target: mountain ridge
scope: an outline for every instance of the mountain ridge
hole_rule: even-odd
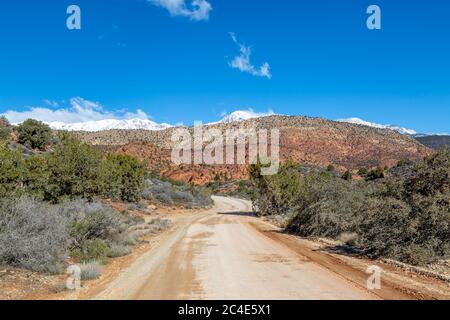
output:
[[[173,126],[165,123],[159,124],[151,120],[145,119],[133,118],[135,119],[126,119],[122,120],[116,119],[107,119],[95,121],[90,121],[74,123],[52,122],[46,122],[50,127],[55,130],[76,131],[96,132],[110,130],[146,130],[153,131],[164,130]]]
[[[337,119],[336,121],[349,123],[368,126],[383,129],[387,129],[399,132],[399,133],[413,136],[418,134],[415,130],[401,127],[397,125],[395,125],[387,124],[387,125],[375,123],[367,121],[361,119],[356,117],[352,117],[352,118],[341,119]]]
[[[104,119],[100,120],[71,123],[65,123],[60,121],[48,122],[44,122],[55,130],[78,131],[95,132],[111,130],[141,130],[156,131],[168,129],[177,126],[166,123],[158,123],[149,119],[135,118],[129,119]],[[411,136],[415,138],[431,136],[449,136],[446,134],[430,134],[418,133],[416,130],[402,127],[397,125],[385,124],[380,124],[367,121],[356,117],[336,119],[334,121],[366,126],[381,129],[387,129],[398,132],[402,134]],[[273,111],[261,112],[256,112],[251,109],[245,110],[237,110],[229,114],[223,114],[221,120],[204,124],[205,125],[214,125],[222,123],[229,123],[245,121],[253,119],[277,115]]]
[[[372,127],[317,118],[273,115],[234,122],[226,122],[204,125],[205,128],[219,129],[224,134],[227,130],[246,129],[280,129],[280,158],[282,162],[289,160],[298,163],[324,167],[333,164],[340,173],[347,170],[354,172],[363,167],[367,168],[391,166],[404,159],[420,159],[431,153],[431,149],[426,147],[408,135],[404,135],[392,130]],[[77,137],[92,145],[107,149],[111,152],[128,153],[148,162],[149,170],[154,170],[165,176],[178,180],[189,181],[196,184],[204,184],[218,179],[229,180],[241,180],[246,178],[246,165],[219,165],[215,166],[189,165],[174,165],[170,159],[170,152],[174,145],[172,141],[172,133],[178,128],[173,127],[157,131],[135,130],[115,130],[96,132],[76,132]],[[193,133],[194,127],[183,127]]]

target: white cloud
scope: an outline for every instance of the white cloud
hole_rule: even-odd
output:
[[[146,0],[154,5],[167,9],[172,16],[184,16],[196,21],[207,20],[209,19],[209,15],[212,10],[212,6],[208,1],[204,0],[192,0],[189,6],[187,3],[188,0]]]
[[[75,97],[70,100],[70,106],[58,109],[52,109],[44,107],[31,107],[27,110],[23,111],[17,111],[9,110],[2,114],[4,116],[13,124],[18,124],[30,118],[42,121],[46,123],[58,122],[67,123],[76,123],[109,119],[141,119],[145,120],[149,118],[146,113],[139,109],[135,112],[113,111],[113,112],[102,109],[104,108],[97,102],[89,101],[79,97]]]
[[[58,107],[59,107],[59,103],[56,101],[46,99],[45,98],[44,103],[50,106],[55,108]]]
[[[270,71],[270,65],[266,62],[264,63],[258,68],[251,64],[250,59],[252,51],[250,46],[246,46],[238,42],[236,35],[233,33],[229,33],[234,43],[239,46],[240,51],[240,55],[235,57],[230,63],[230,67],[240,70],[241,72],[245,72],[255,76],[264,77],[271,79],[272,75]]]

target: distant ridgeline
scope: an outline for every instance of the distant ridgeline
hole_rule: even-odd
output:
[[[416,137],[416,140],[428,147],[436,150],[441,148],[444,147],[450,147],[450,136],[446,135],[429,135],[431,136]]]

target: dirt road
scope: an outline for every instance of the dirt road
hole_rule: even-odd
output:
[[[257,231],[252,225],[256,219],[250,216],[250,203],[242,200],[215,197],[215,206],[212,210],[189,217],[156,248],[144,254],[97,295],[94,299],[375,299],[378,298],[364,288],[349,281]]]

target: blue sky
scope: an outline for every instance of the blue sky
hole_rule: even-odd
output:
[[[395,124],[414,129],[419,132],[450,132],[450,2],[441,0],[399,0],[393,1],[367,0],[199,0],[203,12],[191,6],[191,0],[184,1],[185,6],[162,6],[167,3],[182,4],[184,0],[157,0],[161,5],[145,0],[41,0],[5,0],[0,5],[0,114],[9,110],[26,111],[37,107],[53,110],[75,108],[70,98],[79,97],[93,102],[95,112],[121,117],[145,114],[158,122],[191,124],[194,120],[215,121],[223,113],[250,108],[260,112],[271,110],[281,114],[318,116],[331,119],[357,117],[373,122]],[[382,12],[382,31],[369,31],[366,26],[366,9],[371,4],[380,5]],[[82,15],[82,30],[69,31],[66,26],[66,8],[72,4],[79,5]],[[246,65],[241,49],[250,50],[250,65]]]

